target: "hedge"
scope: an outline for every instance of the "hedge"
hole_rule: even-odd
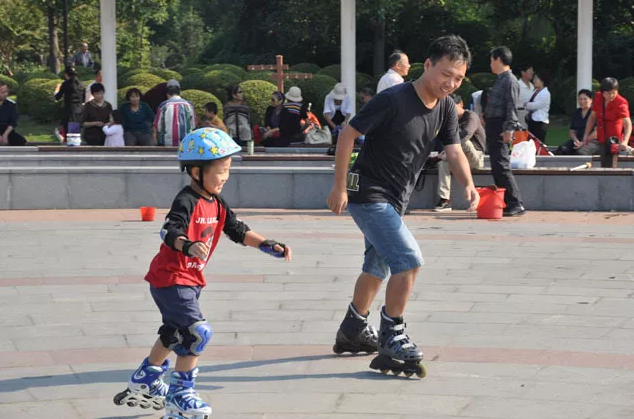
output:
[[[36,79],[58,80],[62,80],[62,78],[55,74],[49,71],[42,71],[40,72],[36,72],[30,73],[25,77],[24,82],[20,83],[22,84],[26,83],[28,81]]]
[[[483,90],[492,87],[495,82],[497,76],[492,73],[474,73],[469,75],[470,82],[479,90]]]
[[[157,68],[152,68],[148,70],[148,73],[155,75],[162,78],[163,79],[167,80],[174,79],[180,82],[182,81],[183,77],[182,75],[175,71],[167,69]]]
[[[323,119],[323,109],[325,97],[333,88],[338,81],[335,79],[329,76],[321,74],[313,75],[313,80],[297,80],[297,85],[302,91],[302,96],[305,102],[312,102],[312,111],[318,118]]]
[[[133,85],[150,86],[152,87],[158,84],[166,82],[166,80],[158,76],[148,73],[140,73],[131,76],[127,79],[126,83],[123,87],[131,86]]]
[[[242,80],[246,76],[247,72],[246,70],[238,66],[230,64],[215,64],[206,68],[206,72],[215,71],[226,71],[232,73],[237,76]]]
[[[408,75],[404,77],[407,80],[415,80],[421,77],[424,72],[424,67],[420,66],[422,67],[413,67],[409,69]]]
[[[218,107],[218,115],[222,120],[223,114],[223,109],[222,102],[214,95],[210,93],[204,91],[191,89],[192,90],[186,90],[181,93],[181,97],[189,101],[194,105],[196,113],[200,126],[204,120],[205,116],[205,104],[209,102],[214,102]]]
[[[191,71],[183,75],[183,78],[180,83],[183,90],[195,89],[196,90],[204,90],[205,88],[204,78],[205,74],[202,70],[196,70],[196,72],[192,69],[189,70]]]
[[[366,87],[371,87],[374,91],[376,88],[376,84],[374,84],[374,77],[368,74],[357,72],[356,75],[356,90],[359,91],[363,88]]]
[[[180,72],[181,76],[184,78],[189,75],[198,74],[202,77],[203,74],[204,76],[204,72],[201,68],[185,67],[187,68],[183,68]]]
[[[468,108],[471,102],[471,95],[475,92],[480,90],[474,86],[470,81],[470,79],[466,78],[462,82],[461,87],[456,90],[456,94],[458,94],[462,98],[465,108]]]
[[[336,82],[340,81],[341,79],[341,66],[337,64],[333,64],[323,68],[317,73],[319,74],[328,76],[336,80]]]
[[[226,94],[226,88],[231,85],[238,85],[241,81],[240,77],[229,71],[217,70],[213,70],[204,75],[203,82],[203,88],[199,89],[210,93],[222,100],[225,101],[229,100]]]
[[[241,83],[240,86],[244,93],[244,97],[251,111],[251,121],[252,125],[262,125],[264,121],[265,112],[270,103],[270,99],[272,94],[277,91],[277,86],[267,81],[255,80],[250,80]]]
[[[28,81],[23,85],[18,98],[18,105],[21,112],[31,115],[35,119],[41,122],[48,122],[59,121],[61,118],[61,111],[63,104],[63,100],[55,101],[54,94],[56,87],[60,82],[59,80],[41,79],[33,79]]]
[[[629,103],[630,113],[634,115],[634,77],[629,77],[619,81],[619,94],[623,96]]]
[[[15,94],[19,91],[20,83],[13,79],[7,76],[1,75],[0,73],[0,81],[1,81],[7,84],[10,94]]]
[[[289,67],[289,70],[304,73],[310,73],[314,74],[318,73],[321,69],[321,67],[315,64],[311,63],[299,63]]]
[[[561,113],[568,115],[572,115],[577,106],[577,81],[575,76],[559,79],[561,78],[555,78],[548,88],[551,94],[551,99],[550,114]],[[593,79],[592,84],[592,90],[595,92],[599,90],[599,82]]]
[[[272,78],[273,72],[269,71],[249,71],[243,80],[245,81],[252,80],[258,80],[267,81],[273,83],[274,81]]]
[[[117,94],[117,98],[119,106],[120,108],[121,104],[122,104],[126,102],[125,98],[128,91],[133,88],[136,88],[140,90],[142,94],[145,94],[152,86],[148,87],[148,86],[135,85],[133,86],[129,86],[118,89]]]
[[[123,72],[119,77],[118,75],[118,87],[122,88],[123,87],[130,85],[131,84],[127,81],[131,76],[139,74],[150,74],[148,68],[137,68]]]

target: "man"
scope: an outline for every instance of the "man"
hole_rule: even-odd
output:
[[[168,99],[159,106],[155,117],[153,134],[155,143],[159,146],[178,146],[181,139],[196,128],[197,124],[197,120],[194,106],[186,100],[180,97],[181,89],[178,81],[171,79],[166,83],[167,97]]]
[[[530,101],[535,91],[535,87],[532,82],[534,75],[534,71],[532,65],[525,63],[519,66],[520,73],[519,86],[519,97],[518,120],[523,127],[527,127],[526,117],[529,111],[525,109],[524,104]]]
[[[374,92],[372,88],[368,87],[365,87],[360,90],[360,101],[362,105],[364,105],[368,103],[372,98],[374,96]]]
[[[597,122],[597,136],[601,158],[601,167],[616,167],[617,158],[618,154],[611,152],[609,144],[607,140],[611,137],[617,137],[620,151],[627,151],[628,142],[632,133],[632,124],[629,111],[628,101],[618,93],[619,84],[616,79],[609,77],[601,81],[600,91],[596,95],[592,105],[592,111],[587,122],[582,145],[586,146],[589,142],[590,138],[595,122]]]
[[[465,109],[461,96],[452,93],[451,97],[456,105],[456,110],[458,118],[461,147],[469,163],[470,169],[481,169],[484,165],[484,151],[486,147],[486,141],[485,132],[476,113]],[[450,199],[451,183],[451,172],[449,164],[446,159],[446,153],[443,151],[440,155],[441,159],[438,164],[438,184],[439,202],[433,210],[437,212],[452,211]]]
[[[505,189],[505,199],[506,207],[504,211],[504,216],[519,216],[524,215],[526,211],[524,207],[520,192],[510,168],[510,145],[512,141],[514,131],[521,129],[517,116],[517,110],[519,98],[519,86],[517,80],[510,70],[512,59],[512,53],[508,47],[502,46],[493,49],[490,54],[490,63],[491,71],[498,76],[489,93],[484,113],[487,148],[489,153],[494,181],[497,186]]]
[[[341,129],[341,128],[347,124],[351,115],[350,102],[344,83],[337,83],[325,98],[324,103],[324,110],[323,112],[324,118],[330,129],[336,136]]]
[[[73,63],[77,66],[81,66],[89,68],[93,68],[94,62],[88,49],[88,44],[84,42],[81,45],[81,50],[76,53],[73,58]]]
[[[102,71],[103,70],[99,69],[95,71],[95,76],[94,81],[89,84],[86,88],[85,95],[85,103],[91,102],[90,101],[94,98],[91,92],[91,86],[96,83],[102,83]]]
[[[388,62],[389,69],[381,78],[377,86],[377,94],[390,87],[403,83],[404,79],[403,77],[407,75],[411,66],[410,65],[408,56],[399,50],[395,50],[390,56]]]
[[[15,131],[15,127],[17,126],[18,116],[17,107],[15,102],[8,98],[9,94],[8,84],[0,79],[0,146],[4,146],[8,145],[13,146],[23,146],[27,143],[26,139]]]
[[[471,54],[465,41],[460,37],[452,35],[436,39],[429,48],[424,74],[417,81],[405,83],[383,91],[366,104],[342,131],[336,152],[335,181],[327,201],[329,208],[338,216],[346,207],[365,237],[365,259],[355,287],[353,299],[338,332],[334,349],[335,353],[361,351],[373,352],[378,346],[379,356],[371,363],[371,368],[420,374],[422,368],[418,363],[422,358],[422,352],[406,336],[403,316],[415,277],[424,262],[417,242],[403,222],[402,215],[430,150],[429,145],[435,137],[444,144],[447,159],[460,183],[464,184],[471,211],[477,207],[479,197],[473,184],[468,162],[461,148],[455,106],[448,96],[460,87],[471,59]],[[382,310],[380,332],[378,336],[367,320],[372,303],[384,280],[391,273]],[[367,138],[349,174],[348,167],[355,138],[363,134]],[[401,369],[393,364],[394,360],[404,361]]]

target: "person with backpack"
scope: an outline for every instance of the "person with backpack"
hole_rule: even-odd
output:
[[[229,99],[224,106],[224,122],[227,128],[229,134],[238,145],[245,146],[249,141],[253,141],[250,117],[250,110],[244,99],[244,93],[242,89],[239,85],[232,85],[227,87],[226,93]]]
[[[458,36],[450,35],[435,39],[429,48],[424,74],[416,81],[403,83],[380,92],[352,118],[339,137],[335,161],[335,181],[327,200],[329,209],[338,216],[346,208],[365,237],[364,261],[361,274],[357,279],[352,301],[336,335],[334,352],[374,352],[378,349],[379,355],[370,364],[371,369],[424,376],[424,370],[420,362],[424,354],[410,339],[405,330],[404,313],[416,276],[424,262],[418,243],[403,221],[402,216],[435,139],[443,143],[448,160],[458,181],[465,186],[465,194],[471,210],[478,208],[479,196],[474,185],[469,165],[460,145],[458,118],[455,105],[449,95],[460,87],[471,60],[471,54],[465,41]],[[389,275],[385,303],[381,311],[379,334],[368,322],[369,310],[384,281]],[[355,139],[363,134],[367,137],[352,168],[347,170]]]
[[[69,131],[69,123],[73,123],[78,134],[79,132],[79,126],[83,119],[83,104],[85,100],[85,89],[82,83],[78,80],[75,68],[67,66],[64,71],[65,81],[58,86],[55,93],[55,99],[58,100],[64,99],[64,108],[62,114],[62,125],[64,132],[64,137]]]

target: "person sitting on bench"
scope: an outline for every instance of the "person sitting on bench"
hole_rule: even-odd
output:
[[[23,146],[27,143],[26,139],[15,131],[15,127],[17,126],[18,115],[16,102],[8,98],[9,92],[8,84],[0,80],[0,146],[4,146],[8,145],[13,146]]]

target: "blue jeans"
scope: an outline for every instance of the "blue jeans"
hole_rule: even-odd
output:
[[[414,237],[392,205],[388,203],[371,203],[359,204],[349,203],[347,208],[353,219],[364,235],[365,241],[365,251],[362,271],[380,279],[386,279],[390,274],[396,274],[423,266],[424,262],[420,248]]]

